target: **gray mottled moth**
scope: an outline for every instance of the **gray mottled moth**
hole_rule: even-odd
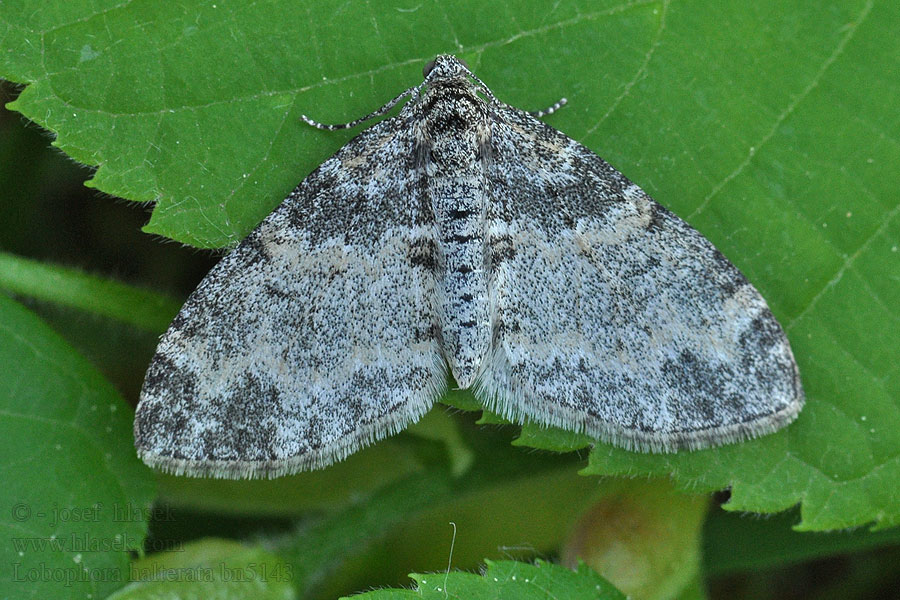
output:
[[[303,180],[281,205],[206,276],[165,333],[148,370],[135,421],[136,447],[144,462],[174,473],[234,478],[275,476],[326,466],[420,418],[446,390],[448,371],[488,407],[506,418],[574,430],[631,450],[665,452],[719,445],[770,433],[795,419],[804,402],[800,380],[786,336],[759,293],[712,244],[591,151],[522,110],[504,104],[457,58],[441,55],[425,68],[425,79],[371,116],[381,115],[406,97],[400,113],[365,130]]]

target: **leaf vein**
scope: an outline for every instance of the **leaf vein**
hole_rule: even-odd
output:
[[[781,124],[785,121],[819,84],[833,63],[840,57],[860,26],[869,15],[873,5],[873,0],[869,0],[856,20],[847,27],[847,32],[839,41],[835,49],[824,62],[807,86],[801,91],[776,118],[772,126],[756,144],[750,147],[746,156],[734,169],[712,188],[700,204],[688,217],[689,220],[704,211],[712,199],[730,182],[742,173],[752,161],[757,152],[773,138]]]

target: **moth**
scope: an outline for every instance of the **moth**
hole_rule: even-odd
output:
[[[484,406],[510,420],[565,428],[635,451],[670,452],[725,444],[773,432],[795,419],[804,402],[798,370],[786,336],[757,290],[711,243],[591,151],[530,114],[503,103],[457,58],[444,54],[425,66],[424,80],[369,117],[407,100],[398,114],[364,130],[308,176],[239,246],[222,259],[199,284],[162,338],[145,378],[135,422],[136,451],[147,464],[173,473],[228,478],[277,476],[326,466],[420,418],[448,388],[448,372],[460,388],[470,388]]]

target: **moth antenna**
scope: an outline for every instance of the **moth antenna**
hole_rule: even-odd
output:
[[[375,118],[382,116],[394,108],[400,102],[408,96],[416,96],[420,86],[414,86],[401,93],[381,107],[365,116],[346,123],[338,124],[325,124],[314,120],[302,113],[301,119],[309,125],[321,130],[333,131],[353,128],[358,125]]]

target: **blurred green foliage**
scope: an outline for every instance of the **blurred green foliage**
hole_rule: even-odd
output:
[[[131,562],[147,572],[196,572],[226,564],[232,573],[267,564],[280,575],[271,581],[176,582],[123,587],[124,580],[42,588],[43,595],[144,598],[156,593],[260,597],[332,597],[377,585],[408,586],[407,573],[477,568],[484,559],[566,559],[599,548],[599,570],[625,555],[631,571],[601,571],[624,589],[633,581],[651,582],[662,598],[879,598],[900,586],[898,447],[898,219],[899,131],[892,99],[900,96],[896,3],[860,0],[814,5],[770,1],[730,7],[719,3],[504,3],[497,8],[321,4],[299,11],[279,0],[251,8],[236,4],[69,2],[40,10],[23,0],[0,5],[0,74],[32,85],[16,107],[61,135],[59,146],[78,161],[102,166],[88,189],[81,184],[95,173],[51,148],[51,135],[8,110],[0,110],[0,252],[4,346],[10,368],[0,377],[2,465],[8,501],[71,507],[117,497],[140,506],[151,499],[150,472],[134,460],[125,403],[133,405],[161,325],[218,256],[167,240],[217,248],[240,239],[307,172],[348,138],[305,129],[296,117],[303,111],[325,121],[347,121],[415,82],[424,59],[442,51],[460,52],[501,99],[531,109],[568,95],[571,105],[553,117],[553,125],[586,143],[710,237],[761,288],[790,332],[811,401],[791,431],[725,449],[667,457],[635,455],[607,447],[556,454],[585,446],[584,438],[525,426],[513,447],[515,429],[439,407],[419,426],[326,471],[266,482],[224,482],[157,476],[159,512],[150,520],[146,549],[176,548]],[[7,564],[128,565],[125,551],[17,554],[13,537],[50,537],[47,528],[24,526],[4,515]],[[769,518],[726,513],[713,502],[697,538],[706,492],[731,485],[731,510],[776,512],[803,500],[803,507]],[[488,575],[547,568],[568,593],[598,576],[506,561],[489,566]],[[473,585],[470,597],[498,595],[510,581],[453,574],[426,582]],[[116,530],[142,537],[146,518],[111,527],[107,521],[62,530],[108,540]],[[92,393],[123,407],[117,420],[91,422]],[[9,572],[0,578],[0,595],[18,598],[28,585]],[[387,597],[443,593],[416,576],[419,589],[376,593]],[[884,531],[798,532],[863,525],[874,520]],[[581,469],[596,475],[663,477],[650,483],[576,474]],[[161,200],[158,208],[115,199],[95,190],[139,201]],[[21,89],[0,81],[3,104]],[[472,398],[456,395],[448,403],[472,410]],[[72,435],[50,435],[54,427],[88,436],[80,445]],[[99,448],[115,457],[95,461]],[[635,523],[630,532],[609,525]]]

